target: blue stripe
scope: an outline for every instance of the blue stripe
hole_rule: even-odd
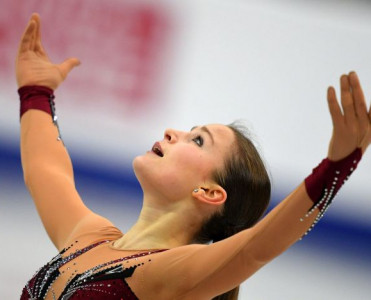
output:
[[[371,257],[370,253],[371,245],[371,228],[357,224],[359,223],[346,221],[340,218],[329,217],[325,216],[316,226],[313,231],[293,247],[322,251],[339,255],[358,260],[363,264],[368,264],[371,269]],[[120,193],[126,193],[128,192],[140,195],[141,189],[130,166],[122,170],[115,170],[99,165],[95,165],[79,163],[79,155],[71,153],[71,157],[74,162],[75,179],[78,186],[88,182],[93,189],[97,187]],[[18,183],[22,183],[22,173],[19,150],[15,143],[7,143],[1,140],[0,147],[0,163],[1,167],[0,174],[4,175]],[[272,203],[277,203],[277,199],[282,199],[282,195],[273,195],[272,199]],[[133,205],[139,206],[140,202]]]

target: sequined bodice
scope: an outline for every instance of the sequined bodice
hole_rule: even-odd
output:
[[[73,245],[64,249],[48,263],[38,270],[22,291],[21,300],[32,299],[58,299],[62,300],[73,299],[90,299],[94,300],[107,299],[133,300],[138,299],[130,288],[125,279],[132,276],[136,268],[144,264],[142,257],[165,250],[160,250],[143,252],[107,260],[83,271],[79,270],[77,261],[83,256],[97,248],[101,247],[111,241],[105,240],[93,244],[73,251],[68,251],[75,246]],[[62,287],[60,289],[59,293],[55,291],[54,284],[64,276],[67,276]]]

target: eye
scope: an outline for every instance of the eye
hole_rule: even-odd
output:
[[[200,136],[197,136],[191,140],[194,141],[199,147],[203,146],[204,141],[202,137]]]

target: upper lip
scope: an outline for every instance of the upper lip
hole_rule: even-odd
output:
[[[152,149],[152,153],[153,152],[161,157],[163,157],[164,153],[163,155],[163,151],[162,148],[159,142],[157,142],[153,145]]]

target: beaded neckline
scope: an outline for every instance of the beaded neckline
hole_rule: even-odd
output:
[[[131,259],[136,261],[140,258],[148,255],[164,251],[160,249],[161,250],[144,250],[136,251],[137,253],[130,254],[113,260],[102,263],[81,273],[77,273],[77,269],[67,281],[63,289],[62,294],[57,298],[62,300],[69,299],[75,293],[79,293],[91,289],[95,289],[99,286],[103,289],[104,284],[99,284],[99,280],[115,279],[120,278],[122,285],[122,279],[131,276],[137,267],[144,264],[143,262],[139,263],[139,261],[133,265],[127,268],[122,265],[124,261],[129,262]],[[26,284],[21,299],[45,299],[49,291],[52,293],[53,299],[57,299],[52,286],[55,281],[64,271],[60,274],[59,269],[67,263],[75,259],[79,256],[102,244],[112,245],[112,241],[108,240],[104,240],[77,250],[65,257],[62,255],[75,245],[73,244],[64,249],[48,263],[43,267],[37,271],[33,278]],[[108,289],[103,293],[110,293]],[[111,286],[107,284],[107,289]],[[127,299],[137,299],[135,297]],[[104,292],[99,290],[95,292]],[[130,289],[127,285],[126,289]],[[76,240],[75,244],[79,242]]]

